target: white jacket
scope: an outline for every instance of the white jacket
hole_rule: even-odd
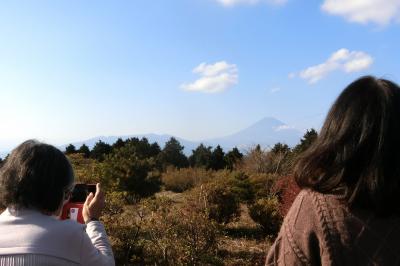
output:
[[[102,223],[97,221],[90,221],[86,226],[70,220],[61,221],[52,216],[45,215],[37,211],[24,209],[16,211],[7,209],[0,216],[0,265],[22,265],[26,266],[41,265],[86,265],[90,266],[115,265],[113,254],[109,241]]]

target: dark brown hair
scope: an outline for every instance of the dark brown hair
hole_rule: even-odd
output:
[[[62,152],[53,146],[32,140],[28,140],[18,146],[11,154],[0,169],[0,202],[3,206],[18,208],[32,208],[51,213],[57,211],[63,201],[65,189],[73,183],[74,178],[72,168],[68,160]]]
[[[310,188],[321,193],[331,193],[340,188],[344,188],[344,196],[350,206],[369,209],[380,215],[400,214],[400,87],[389,80],[380,79],[370,76],[365,76],[351,83],[340,95],[331,108],[317,139],[313,144],[300,158],[295,168],[294,175],[299,186],[303,188]]]

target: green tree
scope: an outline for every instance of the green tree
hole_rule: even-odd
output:
[[[0,156],[0,167],[1,167],[3,163],[3,160]]]
[[[76,149],[74,145],[70,144],[66,147],[65,152],[65,154],[71,154],[76,153]]]
[[[157,156],[161,151],[159,145],[155,142],[151,144],[149,143],[148,139],[144,137],[141,140],[135,137],[127,140],[125,145],[129,144],[131,148],[135,150],[135,154],[140,158],[148,158]]]
[[[212,155],[211,146],[207,147],[203,144],[201,143],[196,149],[192,151],[192,155],[189,158],[189,160],[190,166],[195,167],[203,167],[207,169],[211,168]]]
[[[85,158],[89,158],[90,156],[90,150],[88,146],[84,144],[78,149],[78,151],[76,152],[81,153],[82,153],[84,157]]]
[[[299,154],[303,152],[309,148],[316,139],[317,139],[318,135],[317,131],[314,129],[309,129],[311,130],[307,130],[307,131],[304,135],[300,141],[300,142],[293,150],[293,151],[295,154]]]
[[[161,183],[160,178],[160,173],[157,168],[156,157],[142,157],[137,148],[136,143],[132,142],[127,142],[126,145],[116,150],[104,160],[104,181],[112,190],[119,191],[125,191],[138,196],[142,197],[151,195],[158,191]]]
[[[187,167],[188,165],[188,160],[185,154],[183,153],[184,147],[174,137],[171,137],[169,141],[166,142],[164,147],[160,154],[159,155],[160,160],[164,168],[164,170],[167,166],[171,165],[175,167],[180,168]]]
[[[219,144],[213,151],[212,153],[211,160],[211,167],[213,170],[217,170],[224,169],[226,165],[224,158],[225,158],[225,154],[222,148],[221,148]]]
[[[100,140],[94,145],[94,146],[91,152],[91,157],[99,161],[103,161],[104,160],[106,155],[107,155],[111,152],[111,148],[112,149],[110,145]]]
[[[226,154],[224,158],[226,166],[228,169],[233,170],[236,164],[242,160],[243,156],[243,154],[239,151],[237,147],[234,147],[233,149]]]
[[[274,146],[271,150],[272,153],[277,154],[288,154],[290,152],[290,148],[287,144],[283,144],[279,142],[274,145]]]
[[[126,142],[123,140],[121,139],[123,138],[118,138],[116,142],[112,145],[112,149],[116,149],[120,148],[124,146]]]
[[[214,173],[213,178],[211,181],[222,182],[230,191],[236,195],[237,199],[241,202],[251,202],[254,198],[255,195],[253,187],[250,181],[250,177],[246,173],[242,171],[236,171],[225,170],[219,171]]]

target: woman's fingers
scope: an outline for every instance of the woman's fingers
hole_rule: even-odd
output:
[[[102,190],[101,185],[102,184],[98,183],[96,185],[96,196],[95,194],[96,199],[103,200],[104,198],[104,194]]]
[[[91,192],[86,199],[84,206],[83,214],[85,222],[86,222],[94,218],[98,219],[101,215],[101,213],[105,205],[105,199],[103,191],[102,191],[100,183],[96,183],[96,192],[94,196]]]
[[[90,193],[86,198],[84,205],[85,203],[85,205],[89,205],[93,199],[94,197],[93,193]]]
[[[102,184],[98,183],[96,185],[96,194],[101,193],[102,192],[101,185]]]
[[[90,193],[86,198],[86,199],[83,206],[82,215],[85,223],[90,220],[91,216],[90,210],[90,206],[93,201],[94,197],[93,193]]]

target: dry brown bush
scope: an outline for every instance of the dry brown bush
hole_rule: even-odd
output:
[[[291,172],[293,162],[295,158],[293,154],[290,150],[284,152],[262,149],[259,145],[248,150],[245,155],[240,166],[237,168],[249,174],[259,173],[282,174],[287,174]]]
[[[114,195],[113,206],[102,219],[106,225],[113,247],[118,265],[208,265],[217,265],[221,263],[217,255],[217,239],[220,231],[217,224],[208,218],[208,214],[204,200],[204,195],[200,194],[188,194],[183,203],[177,203],[168,198],[163,197],[146,199],[134,205],[120,207],[124,200],[124,195]]]
[[[156,210],[152,214],[147,221],[145,230],[147,234],[147,238],[144,252],[154,258],[153,263],[164,265],[214,265],[219,263],[217,255],[217,237],[219,233],[217,224],[208,219],[208,215],[206,210],[203,205],[200,194],[198,199],[190,198],[185,206],[179,206],[172,205],[167,199],[159,199]]]
[[[259,145],[248,150],[242,160],[242,164],[240,166],[240,170],[250,174],[255,173],[268,173],[273,172],[273,167],[271,157],[268,151],[267,150],[263,150]]]
[[[166,190],[170,190],[176,192],[182,192],[194,187],[195,186],[210,179],[213,175],[212,171],[201,168],[184,168],[178,169],[170,167],[167,171],[163,173],[161,178]]]

